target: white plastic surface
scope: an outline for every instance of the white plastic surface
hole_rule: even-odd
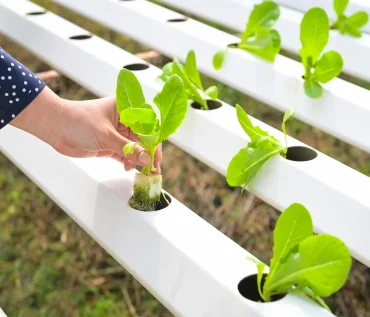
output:
[[[0,306],[0,317],[7,317],[4,312],[1,308]]]
[[[260,316],[321,317],[333,316],[307,299],[296,296],[288,296],[279,302],[268,304],[260,304],[244,299],[237,290],[238,281],[249,275],[256,273],[255,265],[246,259],[250,254],[173,198],[170,207],[161,211],[148,213],[139,212],[130,208],[127,204],[131,191],[134,172],[126,173],[119,163],[109,159],[73,159],[62,156],[47,145],[30,135],[8,125],[0,131],[0,150],[5,154],[60,206],[88,233],[141,283],[177,316],[191,317]]]
[[[249,16],[255,5],[261,2],[256,0],[189,0],[185,1],[179,0],[161,0],[161,2],[174,6],[178,8],[219,23],[235,30],[241,33],[245,30],[245,26]],[[370,54],[370,34],[365,34],[360,38],[356,38],[345,35],[341,35],[338,31],[332,30],[330,34],[330,40],[324,51],[336,50],[341,54],[344,60],[344,72],[370,82],[370,64],[368,61]],[[281,13],[280,17],[274,27],[278,30],[282,38],[282,47],[287,50],[292,52],[298,55],[301,48],[300,35],[300,24],[303,17],[303,13],[284,7],[280,8]],[[294,1],[297,3],[301,1]]]
[[[334,0],[275,0],[279,3],[291,8],[299,10],[303,12],[308,10],[313,7],[320,7],[324,9],[332,20],[336,20],[337,17],[333,6]],[[370,2],[367,0],[350,0],[345,13],[348,16],[359,11],[366,11],[370,16]],[[370,24],[369,23],[363,28],[366,32],[370,33]]]
[[[215,71],[212,64],[212,59],[215,53],[229,44],[239,42],[238,38],[191,19],[184,22],[168,23],[168,19],[178,18],[179,14],[146,1],[85,0],[55,0],[55,1],[81,13],[154,48],[168,56],[176,56],[184,60],[189,50],[194,49],[197,55],[198,66],[201,71],[216,79],[272,106],[284,111],[292,108],[296,110],[296,117],[307,123],[358,147],[370,153],[370,142],[368,137],[370,133],[370,91],[366,90],[337,78],[325,85],[324,94],[320,99],[314,100],[305,95],[303,87],[303,68],[301,64],[279,55],[276,59],[275,64],[268,63],[245,51],[232,49],[228,50],[224,68],[220,71]]]
[[[315,226],[319,231],[333,234],[344,240],[350,248],[355,257],[370,267],[370,252],[368,245],[370,238],[369,224],[370,220],[370,179],[348,167],[318,152],[318,158],[308,162],[296,162],[288,161],[278,156],[269,161],[249,188],[251,192],[281,211],[294,202],[301,202],[311,211]],[[117,74],[123,65],[140,62],[141,60],[107,42],[95,37],[82,41],[70,41],[67,36],[71,32],[74,25],[50,13],[37,19],[35,17],[24,19],[24,13],[30,8],[18,7],[8,3],[0,7],[0,29],[17,41],[31,50],[58,69],[71,77],[82,85],[102,96],[114,94]],[[224,175],[230,160],[242,147],[246,146],[249,140],[239,125],[233,107],[225,104],[222,108],[208,112],[190,109],[183,125],[169,140]],[[162,72],[152,65],[149,69],[135,73],[141,82],[148,100],[151,100],[161,87],[154,79]],[[282,133],[251,117],[252,122],[259,125],[283,141]],[[290,146],[303,144],[289,137],[288,142]],[[38,42],[34,40],[35,35],[47,40]],[[67,50],[72,58],[65,58]],[[68,34],[64,30],[70,30]]]

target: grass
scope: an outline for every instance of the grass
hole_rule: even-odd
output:
[[[41,316],[111,317],[115,316],[128,317],[167,317],[173,315],[166,309],[76,224],[15,166],[6,158],[0,154],[0,305],[9,317],[18,316],[26,317]],[[167,142],[164,146],[163,176],[165,189],[186,205],[236,242],[267,263],[271,256],[272,232],[279,212],[249,193],[241,196],[238,189],[229,188],[222,176]],[[370,176],[370,159],[369,155],[297,120],[288,123],[289,134],[366,175]],[[355,262],[349,279],[345,287],[327,301],[337,316],[360,317],[370,316],[370,279],[365,266]],[[36,0],[41,4],[62,16],[134,54],[149,48],[45,0]],[[204,77],[205,85],[219,84],[220,98],[231,104],[240,103],[251,115],[279,129],[283,114],[226,86]],[[92,94],[68,79],[62,77],[48,83],[52,89],[65,98],[80,100],[94,98]],[[0,43],[11,54],[36,72],[51,68],[11,41],[1,38]]]

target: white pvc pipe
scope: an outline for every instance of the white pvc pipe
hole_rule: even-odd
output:
[[[282,211],[293,202],[299,202],[305,205],[311,213],[317,230],[333,234],[344,240],[352,251],[352,255],[370,267],[370,252],[368,245],[370,234],[368,227],[370,220],[370,178],[318,152],[318,158],[308,162],[292,162],[277,156],[267,163],[250,187],[249,190],[274,207]],[[77,82],[101,96],[114,95],[117,75],[122,66],[144,61],[97,37],[82,41],[70,41],[69,36],[87,33],[72,24],[50,13],[41,16],[23,17],[32,8],[25,5],[0,4],[0,30],[20,43]],[[246,146],[249,140],[239,125],[235,113],[235,109],[225,103],[222,108],[207,112],[190,109],[184,123],[170,141],[224,175],[230,160],[241,148]],[[162,71],[151,65],[147,70],[135,72],[141,82],[147,99],[151,100],[162,87],[156,82],[156,78]],[[283,141],[283,133],[251,117],[252,122]],[[288,142],[291,147],[305,145],[289,136]]]
[[[244,31],[249,16],[253,9],[255,4],[261,2],[254,0],[189,0],[185,1],[179,0],[161,0],[162,2],[194,14],[214,21],[240,32]],[[370,34],[365,34],[360,38],[355,38],[347,35],[343,36],[334,29],[330,33],[330,40],[324,51],[336,50],[341,54],[344,60],[344,72],[370,82],[370,64],[368,61],[370,54]],[[281,13],[280,18],[274,26],[279,32],[282,38],[282,47],[291,52],[298,54],[301,48],[300,35],[300,24],[303,18],[303,13],[284,7],[280,8]],[[301,3],[301,1],[295,1],[296,4]]]
[[[85,0],[57,0],[55,1],[81,13],[154,48],[168,56],[176,56],[184,61],[189,50],[194,49],[196,53],[199,69],[208,75],[280,110],[285,111],[292,108],[296,110],[296,117],[307,123],[358,147],[370,153],[370,142],[367,136],[370,135],[370,91],[364,89],[339,79],[335,79],[324,86],[324,94],[320,99],[314,100],[305,95],[302,76],[304,72],[301,64],[279,55],[276,59],[275,64],[268,63],[244,51],[232,49],[228,51],[224,68],[220,71],[215,71],[212,64],[212,59],[214,54],[228,45],[240,41],[237,37],[225,33],[191,19],[184,22],[168,23],[167,20],[181,18],[179,14],[149,2],[145,1]]]

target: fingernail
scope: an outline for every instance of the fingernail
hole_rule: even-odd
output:
[[[140,153],[138,157],[138,161],[142,164],[144,165],[148,165],[151,161],[151,156],[146,152],[144,151]]]

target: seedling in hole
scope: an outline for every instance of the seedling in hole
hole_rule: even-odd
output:
[[[273,136],[264,131],[258,126],[253,126],[248,116],[241,106],[236,105],[237,116],[240,124],[251,140],[246,148],[241,149],[233,158],[228,166],[226,178],[229,185],[234,187],[243,185],[245,188],[265,163],[273,156],[280,153],[283,157],[286,157],[287,151],[287,143],[285,125],[288,119],[293,116],[295,112],[292,110],[287,111],[284,115],[282,126],[285,138],[285,147]]]
[[[328,297],[341,288],[345,283],[348,277],[350,270],[352,261],[350,253],[347,247],[340,239],[328,234],[324,234],[314,235],[311,215],[304,206],[295,202],[285,210],[278,219],[274,232],[274,239],[273,256],[270,262],[270,269],[264,284],[261,283],[264,272],[265,264],[253,259],[257,266],[258,271],[257,280],[257,285],[260,296],[265,302],[269,302],[274,295],[290,293],[299,293],[307,295],[324,307],[330,311],[329,307],[325,303],[321,297]]]
[[[162,91],[157,94],[153,101],[158,108],[160,115],[160,120],[158,120],[157,115],[152,105],[146,103],[142,88],[139,82],[133,73],[126,69],[122,69],[119,74],[117,82],[116,98],[117,108],[120,118],[120,122],[131,129],[139,138],[140,142],[129,142],[123,149],[125,157],[133,153],[136,145],[140,143],[151,156],[151,163],[143,168],[141,173],[136,174],[134,182],[134,194],[129,202],[130,206],[136,209],[144,211],[150,211],[155,210],[156,203],[159,202],[162,192],[162,179],[161,175],[155,175],[151,173],[156,171],[153,165],[156,151],[158,145],[165,140],[179,128],[185,117],[187,109],[187,98],[183,83],[180,77],[176,75],[171,76],[163,87]]]
[[[347,17],[344,13],[348,5],[349,0],[334,0],[334,8],[337,15],[337,20],[332,24],[331,29],[339,30],[342,35],[347,34],[356,37],[361,37],[361,33],[360,29],[368,23],[369,17],[367,13],[362,11],[357,12]]]
[[[163,73],[159,77],[163,82],[167,82],[170,77],[175,74],[179,76],[183,80],[188,98],[188,99],[192,100],[200,105],[202,109],[209,110],[207,103],[207,97],[211,98],[212,100],[216,100],[218,96],[218,90],[216,86],[212,86],[205,90],[202,85],[200,75],[197,68],[196,57],[195,53],[192,49],[188,54],[186,60],[185,65],[182,65],[177,58],[174,58],[173,62],[166,64],[163,68]]]
[[[242,49],[250,52],[270,62],[274,62],[276,56],[280,51],[281,40],[280,35],[276,30],[272,29],[272,27],[276,22],[280,15],[280,10],[279,5],[272,1],[265,1],[260,4],[255,6],[249,17],[244,33],[242,35],[240,42],[236,44],[236,48]],[[216,53],[213,58],[213,65],[216,70],[218,70],[222,68],[227,50],[227,48]]]
[[[329,39],[329,19],[325,11],[320,8],[312,8],[305,14],[300,27],[300,38],[302,45],[300,52],[305,71],[304,78],[305,82],[304,85],[305,93],[312,98],[318,98],[322,95],[323,89],[320,83],[327,83],[341,73],[343,66],[343,60],[340,54],[335,51],[330,51],[323,54],[319,60],[319,58]]]

